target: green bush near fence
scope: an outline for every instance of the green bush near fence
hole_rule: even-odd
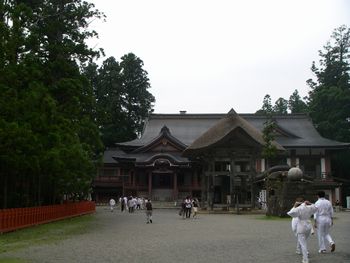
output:
[[[0,235],[0,263],[5,262],[26,262],[24,261],[17,261],[21,259],[9,259],[1,258],[2,253],[14,251],[18,249],[24,248],[35,245],[39,245],[45,243],[51,243],[66,239],[71,236],[76,235],[82,234],[92,230],[94,226],[95,216],[93,215],[84,215],[50,223],[27,228],[7,233]]]

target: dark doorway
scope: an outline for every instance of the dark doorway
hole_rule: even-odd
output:
[[[173,174],[171,173],[153,173],[152,178],[152,188],[168,189],[172,189],[173,187]]]
[[[215,186],[214,189],[214,203],[222,203],[222,201],[221,194],[222,196],[221,190],[221,186]]]

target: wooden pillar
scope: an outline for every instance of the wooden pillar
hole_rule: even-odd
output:
[[[296,154],[296,150],[291,150],[290,153],[291,165],[289,166],[293,167],[297,167],[299,164],[298,160],[297,162]]]
[[[251,167],[249,175],[250,177],[250,182],[251,196],[251,200],[250,200],[252,207],[255,207],[256,193],[256,188],[255,183],[254,183],[256,179],[255,179],[257,172],[254,166],[255,163],[256,165],[256,161],[257,159],[256,154],[253,153],[257,151],[255,149],[251,155],[250,165]]]
[[[178,199],[178,194],[177,179],[177,172],[174,172],[173,177],[173,199],[176,200]]]
[[[135,187],[136,183],[136,171],[135,170],[131,172],[132,178],[132,186]]]
[[[330,156],[326,150],[325,152],[325,165],[326,179],[328,178],[331,172],[331,161]]]
[[[206,199],[206,183],[207,177],[205,173],[203,175],[202,173],[201,184],[201,197],[202,207],[204,206]]]
[[[151,200],[152,196],[152,172],[148,172],[148,198],[150,198]]]
[[[198,187],[198,173],[197,169],[195,169],[193,177],[193,185],[194,187]]]
[[[235,195],[237,194],[235,190],[234,179],[236,171],[235,162],[233,158],[234,157],[231,157],[230,162],[231,169],[230,172],[230,187],[231,205],[232,207],[235,203]]]
[[[261,160],[260,159],[256,159],[255,164],[256,171],[259,173],[262,172]]]

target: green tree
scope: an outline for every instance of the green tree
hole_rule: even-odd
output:
[[[121,74],[123,89],[126,95],[124,101],[127,116],[130,121],[130,126],[134,134],[137,135],[141,133],[144,123],[144,121],[152,111],[153,105],[155,101],[154,97],[148,90],[151,86],[149,81],[148,74],[143,68],[144,64],[143,61],[132,53],[122,56],[120,65],[122,69]]]
[[[279,114],[287,114],[288,112],[287,113],[288,107],[288,101],[280,97],[275,103],[275,105],[273,107],[273,112]]]
[[[269,168],[269,160],[270,160],[276,157],[277,153],[277,151],[276,146],[272,143],[275,139],[274,132],[276,128],[276,124],[274,120],[273,120],[271,116],[267,116],[268,118],[264,123],[263,129],[262,131],[263,137],[265,144],[262,151],[262,157],[266,159],[267,163],[267,168]]]
[[[314,61],[311,68],[316,78],[315,80],[309,79],[307,82],[312,90],[309,93],[309,105],[310,115],[317,129],[324,137],[339,141],[350,142],[350,99],[349,62],[350,54],[349,50],[350,44],[350,29],[345,26],[342,26],[334,30],[331,36],[331,40],[325,45],[323,50],[319,52],[320,58],[318,67]],[[342,180],[343,184],[343,192],[344,196],[349,194],[348,172],[350,169],[349,157],[350,159],[350,150],[345,150],[332,156],[332,166],[333,176],[347,178],[346,180]]]
[[[104,145],[111,148],[116,142],[120,142],[135,139],[142,130],[144,121],[152,110],[155,99],[153,95],[148,90],[150,86],[148,74],[143,68],[144,65],[142,60],[133,54],[130,53],[123,56],[120,62],[116,61],[114,57],[107,58],[99,68],[94,64],[89,65],[84,72],[93,86],[97,102],[97,121]]]
[[[80,72],[81,67],[86,61],[98,56],[99,52],[89,49],[85,43],[86,38],[95,36],[96,32],[88,30],[89,20],[103,16],[91,4],[78,0],[54,1],[8,1],[0,2],[0,47],[0,100],[1,104],[0,119],[0,177],[2,188],[0,195],[2,207],[38,205],[60,201],[63,194],[73,195],[81,197],[88,193],[92,177],[95,175],[95,167],[101,147],[97,126],[94,121],[95,104],[92,89],[87,80]]]
[[[309,93],[309,103],[308,103],[310,114],[319,132],[325,137],[341,141],[350,141],[350,123],[349,119],[350,113],[350,97],[349,64],[350,52],[349,54],[350,40],[350,29],[345,26],[342,26],[334,30],[329,42],[324,46],[324,50],[319,52],[321,58],[319,64],[319,68],[314,61],[311,70],[316,75],[316,80],[309,80],[307,81],[311,89]]]
[[[297,89],[293,92],[293,94],[289,97],[288,104],[288,108],[292,114],[295,113],[303,113],[307,112],[307,105],[301,98]]]
[[[271,96],[268,94],[267,94],[264,96],[262,108],[255,113],[260,114],[271,114],[273,111],[273,107],[271,101]]]

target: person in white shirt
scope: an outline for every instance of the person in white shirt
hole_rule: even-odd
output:
[[[301,202],[299,201],[303,199],[298,198],[295,203],[293,207],[287,214],[292,217],[294,218],[298,218],[297,222],[296,223],[296,230],[298,241],[300,245],[301,250],[302,254],[302,263],[307,263],[309,262],[308,258],[307,239],[311,233],[312,225],[310,221],[310,217],[317,211],[317,207],[313,204],[312,205],[309,201]]]
[[[114,208],[114,207],[116,204],[115,200],[112,198],[111,198],[109,202],[111,212],[113,212]]]
[[[315,204],[317,208],[317,210],[314,215],[315,223],[315,227],[317,230],[318,237],[319,253],[325,253],[326,251],[326,243],[328,243],[332,252],[336,251],[335,250],[335,244],[332,238],[329,233],[330,229],[333,224],[333,208],[331,202],[326,199],[325,198],[325,192],[323,191],[319,191],[317,195],[318,195],[318,199]]]
[[[302,255],[301,248],[298,238],[297,231],[297,225],[299,221],[299,218],[297,217],[293,217],[291,223],[291,225],[292,231],[297,238],[296,254]],[[314,233],[314,228],[312,227],[311,220],[309,220],[309,222],[311,225],[311,230],[310,232],[312,236]],[[301,199],[297,199],[297,203],[298,202],[301,204],[303,201],[303,199],[299,198]]]
[[[128,211],[128,199],[125,195],[124,197],[124,207],[125,211]]]

